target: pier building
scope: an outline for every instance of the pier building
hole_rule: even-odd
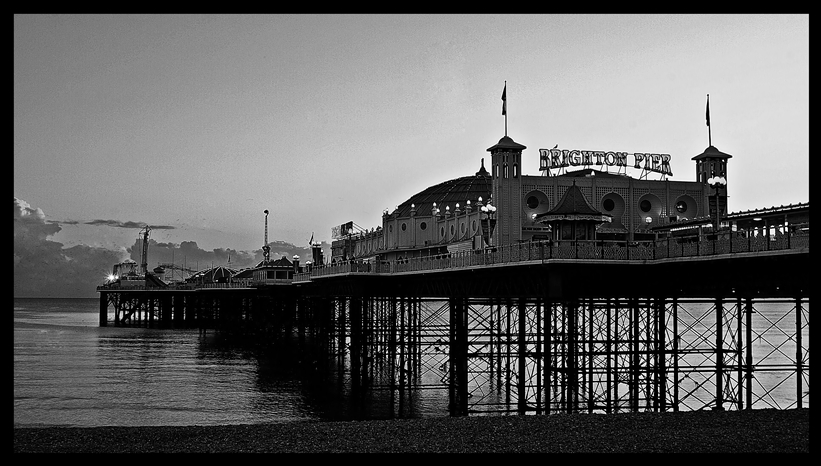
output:
[[[604,151],[539,149],[539,175],[523,175],[523,146],[504,134],[475,173],[423,189],[383,216],[381,224],[367,231],[350,222],[333,228],[332,260],[325,264],[320,249],[313,245],[311,265],[283,260],[280,269],[268,262],[267,219],[263,264],[224,278],[188,288],[152,286],[147,273],[141,287],[124,288],[120,282],[100,286],[100,326],[108,325],[112,306],[114,324],[210,329],[239,336],[241,341],[290,342],[296,337],[300,356],[315,363],[314,369],[325,385],[349,389],[355,401],[379,390],[389,394],[389,416],[413,415],[410,407],[419,391],[445,391],[450,414],[491,413],[533,414],[745,409],[771,406],[772,394],[790,379],[791,407],[809,406],[809,203],[728,213],[727,183],[729,155],[711,145],[694,157],[695,181],[672,181],[669,155]]]
[[[726,188],[730,155],[711,145],[691,159],[695,162],[695,181],[672,181],[668,155],[603,151],[540,149],[540,174],[524,175],[523,153],[526,147],[506,135],[487,150],[491,157],[490,172],[485,168],[484,157],[476,174],[443,182],[425,189],[407,199],[392,212],[384,212],[381,225],[369,230],[356,231],[348,224],[333,228],[332,263],[350,260],[370,262],[403,260],[534,241],[575,239],[628,242],[653,239],[668,232],[680,222],[707,220],[699,224],[712,227],[714,221],[727,221],[728,199]],[[563,200],[572,189],[572,198]],[[635,169],[637,177],[627,173]]]

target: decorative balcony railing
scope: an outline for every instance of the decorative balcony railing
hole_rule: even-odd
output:
[[[792,225],[788,233],[752,236],[744,232],[719,232],[718,234],[676,238],[665,238],[652,241],[578,241],[572,240],[527,242],[462,252],[389,261],[359,261],[355,260],[314,267],[309,271],[295,274],[294,283],[306,282],[314,278],[347,274],[392,274],[466,268],[513,263],[562,259],[571,260],[635,260],[646,261],[685,257],[692,257],[809,248],[809,224],[803,225]]]

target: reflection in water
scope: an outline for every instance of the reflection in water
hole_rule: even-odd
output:
[[[267,345],[242,344],[211,332],[203,336],[196,330],[169,330],[119,327],[98,327],[97,300],[15,300],[14,319],[14,425],[108,426],[203,425],[271,423],[311,420],[386,419],[394,417],[448,416],[447,361],[447,327],[438,327],[420,336],[418,366],[410,374],[412,384],[402,392],[390,389],[389,363],[379,358],[369,367],[368,383],[354,384],[349,355],[304,359],[297,341],[286,339]],[[753,320],[754,408],[785,408],[795,405],[797,386],[794,368],[796,319],[789,303],[756,302]],[[473,409],[480,401],[493,409],[516,406],[505,366],[516,367],[515,361],[476,355],[470,359],[470,405]],[[681,344],[710,349],[716,340],[708,330],[715,313],[710,304],[680,302]],[[710,350],[682,356],[681,362],[704,368],[682,379],[680,393],[694,392],[691,401],[709,403],[716,393],[711,383],[713,359]],[[800,390],[805,393],[804,406],[808,408],[809,362],[809,303],[804,303],[802,326],[806,380]],[[730,347],[733,343],[735,321],[725,336]],[[435,316],[441,309],[431,304],[425,311]],[[775,365],[788,370],[767,371],[767,365]],[[487,350],[476,340],[470,349]],[[695,402],[681,409],[699,409]],[[627,389],[618,384],[619,394]]]
[[[265,412],[278,413],[287,408],[294,408],[306,417],[325,421],[405,418],[447,415],[447,392],[444,387],[440,390],[404,390],[402,394],[390,389],[389,382],[377,372],[371,377],[366,385],[355,383],[348,358],[332,358],[324,362],[309,356],[311,351],[300,351],[300,343],[296,337],[268,345],[254,345],[212,334],[200,340],[198,359],[204,360],[245,360],[254,367],[253,396],[247,409],[261,414]]]

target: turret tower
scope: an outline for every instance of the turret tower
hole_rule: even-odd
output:
[[[711,144],[704,152],[692,158],[696,163],[696,180],[703,184],[705,201],[703,204],[709,206],[708,212],[703,213],[713,219],[715,219],[718,211],[719,217],[724,217],[728,211],[727,181],[728,177],[727,165],[728,159],[733,156],[722,152]],[[709,182],[717,177],[723,178],[723,184],[712,184]]]
[[[512,244],[521,240],[522,211],[521,200],[521,181],[522,151],[527,147],[514,141],[506,134],[497,144],[487,149],[491,154],[492,202],[497,207],[496,216],[497,223],[494,232],[494,245]]]

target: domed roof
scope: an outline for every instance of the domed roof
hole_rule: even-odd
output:
[[[474,175],[453,179],[430,187],[416,194],[398,206],[399,217],[410,217],[411,205],[415,205],[416,215],[430,216],[434,201],[440,210],[444,212],[446,206],[450,207],[451,212],[455,211],[455,206],[458,202],[463,211],[468,200],[475,205],[480,196],[485,204],[492,194],[492,182],[491,177],[484,166],[484,159],[482,159],[482,166]]]
[[[211,268],[199,271],[187,279],[189,281],[200,280],[211,281],[215,281],[232,277],[237,271],[233,269],[222,266],[216,266]]]

